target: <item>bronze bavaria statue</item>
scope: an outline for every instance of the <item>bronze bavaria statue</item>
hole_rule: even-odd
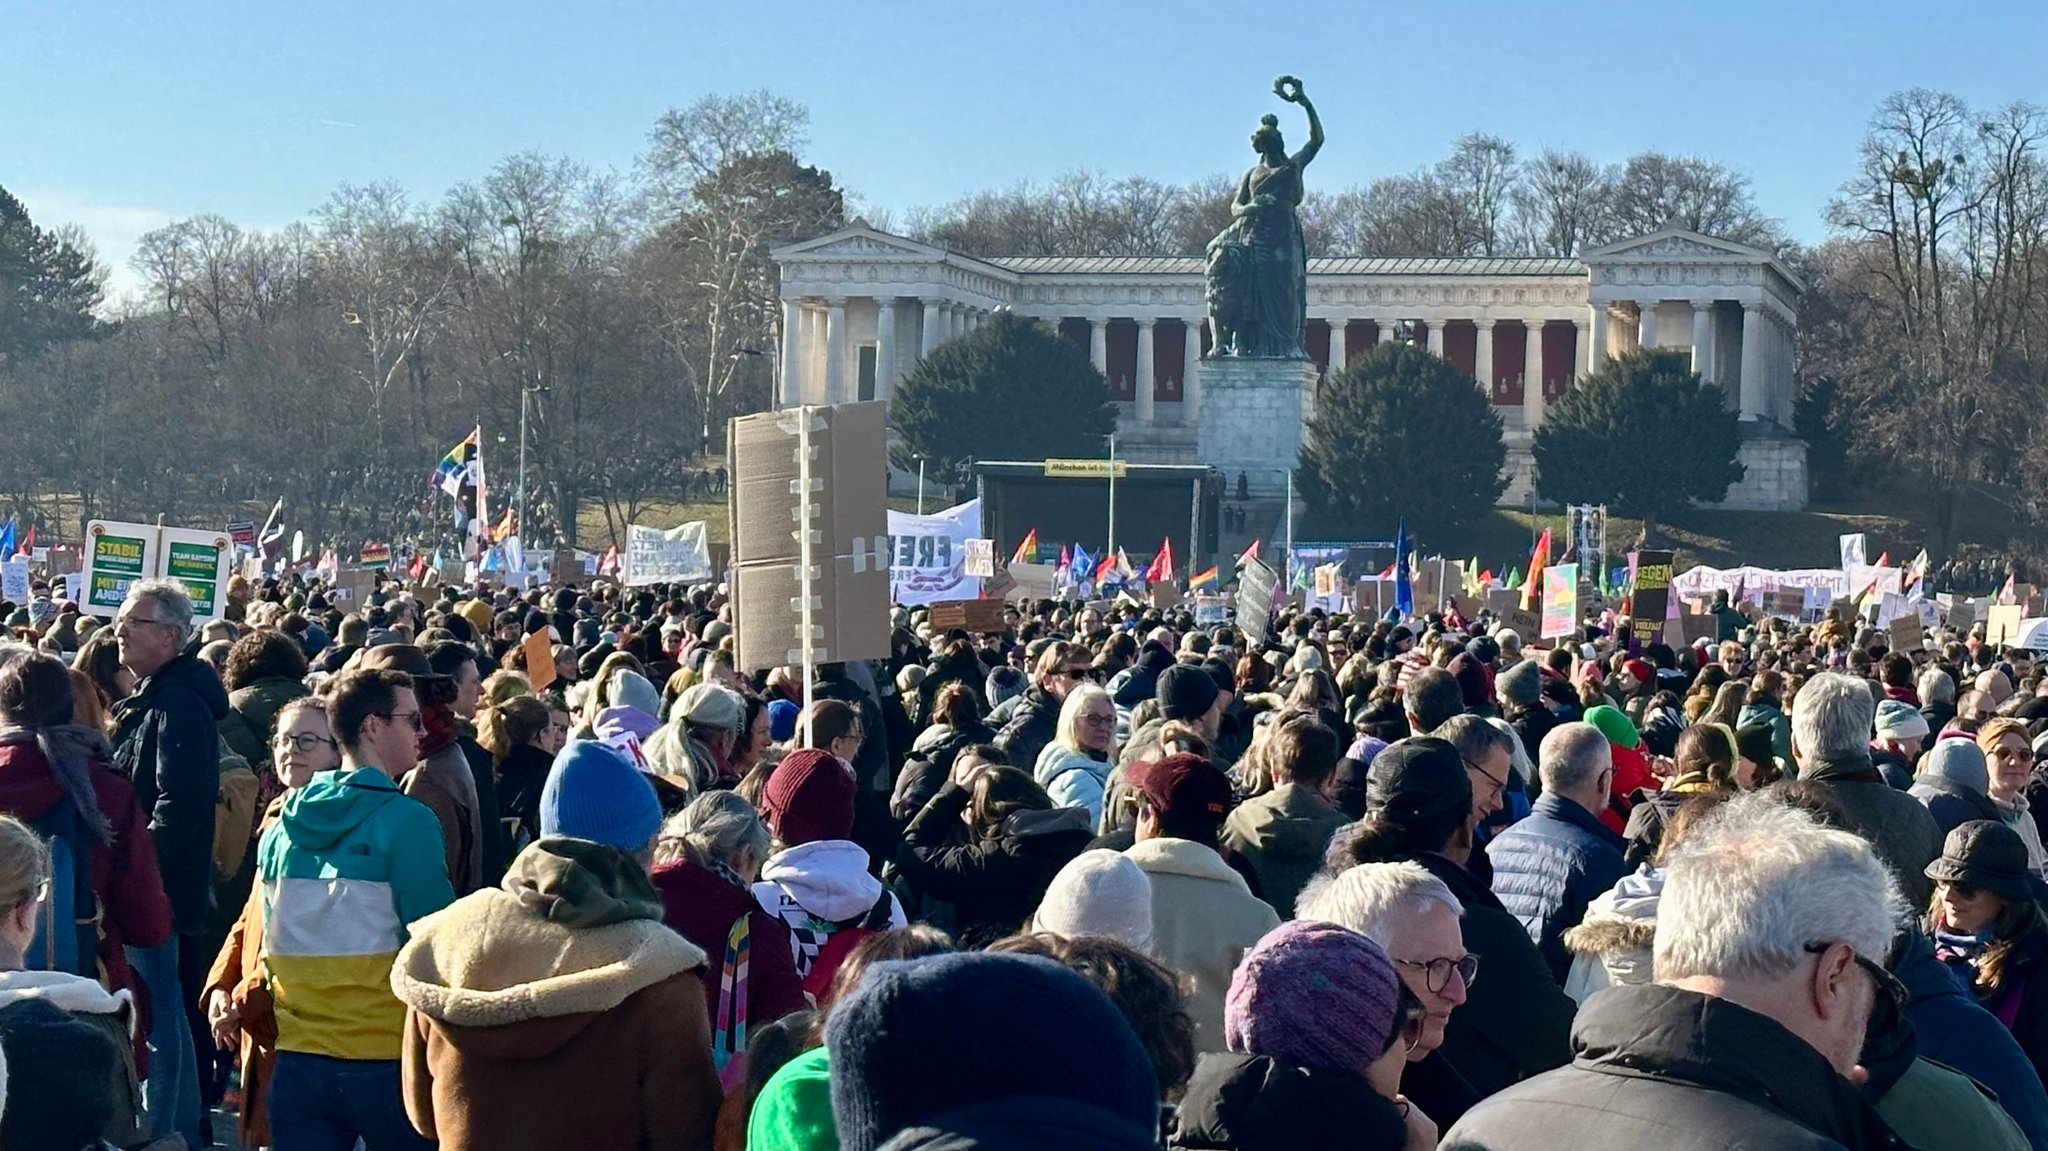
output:
[[[1261,158],[1242,178],[1231,207],[1232,222],[1207,245],[1205,283],[1213,340],[1211,355],[1302,359],[1306,301],[1306,250],[1298,211],[1304,192],[1303,172],[1324,143],[1324,129],[1298,78],[1284,75],[1275,80],[1274,92],[1284,100],[1302,106],[1308,118],[1309,139],[1300,151],[1289,157],[1275,115],[1264,115],[1250,142]]]

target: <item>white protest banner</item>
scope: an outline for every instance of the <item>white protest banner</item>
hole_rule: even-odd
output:
[[[979,598],[981,580],[966,573],[967,541],[983,538],[981,506],[978,498],[925,516],[889,510],[887,519],[890,538],[890,578],[892,602],[911,607],[931,602]]]
[[[19,605],[26,605],[31,597],[31,562],[25,558],[7,560],[4,565],[0,565],[0,597]]]
[[[691,521],[667,530],[636,524],[629,525],[627,545],[622,572],[622,583],[626,586],[640,586],[661,582],[701,582],[711,579],[712,573],[704,522]]]
[[[1866,535],[1862,533],[1842,534],[1839,538],[1839,550],[1841,567],[1845,570],[1867,564],[1867,550]]]

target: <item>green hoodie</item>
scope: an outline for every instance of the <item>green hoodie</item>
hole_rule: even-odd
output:
[[[258,875],[263,891],[262,960],[276,1008],[279,1049],[361,1061],[398,1059],[405,1013],[389,987],[392,962],[408,936],[407,925],[453,902],[438,820],[427,806],[400,794],[395,783],[378,768],[323,771],[287,799],[280,818],[265,834],[259,848]]]

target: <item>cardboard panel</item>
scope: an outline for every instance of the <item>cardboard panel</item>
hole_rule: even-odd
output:
[[[931,629],[935,636],[957,627],[972,634],[998,633],[1005,630],[1004,613],[1004,602],[997,599],[975,599],[969,600],[937,601],[927,605]]]
[[[798,555],[797,515],[803,502],[794,490],[799,474],[798,450],[800,419],[811,421],[812,487],[807,500],[816,507],[814,554],[847,555],[855,551],[855,542],[887,534],[885,477],[886,437],[882,403],[858,403],[755,414],[732,421],[732,436],[735,484],[733,562],[742,565]]]
[[[824,564],[814,578],[812,646],[815,658],[822,663],[881,658],[888,656],[891,626],[888,569],[855,557],[841,555]],[[739,666],[750,671],[801,662],[799,566],[783,560],[738,565],[733,578]]]

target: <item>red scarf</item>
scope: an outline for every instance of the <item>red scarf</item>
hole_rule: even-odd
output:
[[[450,704],[422,704],[420,710],[424,727],[421,744],[421,757],[425,758],[455,742],[459,733],[457,721]]]

